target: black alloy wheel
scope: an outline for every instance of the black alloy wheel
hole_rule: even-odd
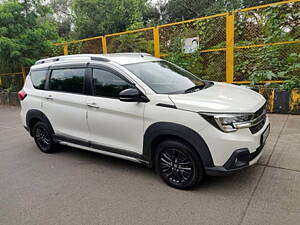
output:
[[[191,159],[190,156],[184,154],[180,151],[174,148],[169,148],[171,149],[167,149],[161,154],[160,161],[160,167],[162,174],[172,182],[176,184],[188,182],[192,177],[193,169],[193,164]]]
[[[37,122],[33,127],[33,136],[36,143],[38,147],[42,152],[46,153],[50,153],[55,152],[59,149],[56,148],[58,147],[56,143],[53,140],[52,134],[51,134],[50,130],[46,124],[42,122]]]
[[[201,161],[198,156],[192,148],[187,144],[183,142],[175,140],[168,140],[163,142],[158,146],[156,158],[156,169],[159,174],[164,181],[169,185],[176,188],[183,189],[187,189],[191,188],[200,182],[203,178],[203,169]]]

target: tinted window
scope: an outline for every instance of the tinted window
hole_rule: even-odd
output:
[[[185,89],[186,90],[196,85],[203,86],[205,83],[200,79],[189,72],[177,66],[166,61],[153,61],[155,62],[150,62],[130,64],[125,66],[129,70],[138,77],[157,93],[164,94],[181,93],[185,93]]]
[[[81,68],[79,69],[65,69],[53,70],[51,74],[50,81],[50,90],[75,93],[83,93],[84,80],[85,74],[85,69]]]
[[[34,88],[43,90],[45,86],[47,71],[45,70],[43,71],[32,71],[30,75],[32,83],[33,83]]]
[[[95,93],[96,96],[117,98],[122,90],[132,87],[132,85],[111,72],[105,70],[97,69],[93,69],[93,81],[94,85]]]

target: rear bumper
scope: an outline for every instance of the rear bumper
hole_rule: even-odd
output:
[[[207,175],[214,176],[223,176],[233,174],[238,172],[244,169],[249,167],[257,162],[260,157],[261,157],[265,142],[263,142],[256,150],[256,151],[250,153],[249,149],[245,148],[243,148],[235,150],[225,164],[222,166],[207,167],[205,168],[206,172]],[[266,130],[269,129],[269,125],[266,129]]]

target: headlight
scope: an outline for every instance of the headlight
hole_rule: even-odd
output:
[[[233,132],[241,128],[248,128],[252,126],[252,120],[254,116],[254,114],[222,114],[204,113],[200,113],[200,115],[210,123],[217,128],[224,132]]]

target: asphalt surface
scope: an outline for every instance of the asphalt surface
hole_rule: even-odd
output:
[[[258,164],[238,174],[227,177],[208,177],[204,184],[191,191],[182,191],[171,188],[164,184],[153,171],[138,164],[94,153],[67,147],[57,154],[46,154],[39,152],[32,139],[22,126],[19,117],[19,107],[0,107],[0,225],[26,224],[30,225],[41,224],[90,224],[166,224],[237,225],[300,224],[300,116],[270,114],[271,132],[262,157]]]

